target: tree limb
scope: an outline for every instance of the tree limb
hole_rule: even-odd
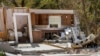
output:
[[[13,5],[14,3],[15,7],[19,7],[16,1],[14,0],[10,0]]]
[[[25,5],[25,0],[22,0],[21,2],[21,6],[24,7]]]

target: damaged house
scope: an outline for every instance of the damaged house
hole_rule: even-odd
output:
[[[20,36],[20,37],[17,37],[18,39],[17,43],[18,42],[25,42],[29,41],[30,43],[30,37],[25,37],[27,38],[23,37],[22,38],[21,35],[22,33],[22,36],[24,35],[24,32],[27,36],[29,35],[28,32],[29,31],[28,28],[29,23],[28,23],[29,21],[28,20],[28,16],[26,15],[20,15],[21,13],[23,14],[27,12],[31,13],[30,14],[30,18],[29,19],[32,19],[30,20],[31,22],[31,28],[32,26],[31,30],[32,34],[32,40],[33,38],[32,42],[40,42],[45,40],[45,39],[49,40],[53,40],[55,37],[54,38],[53,34],[57,34],[57,35],[61,36],[61,32],[64,32],[64,29],[69,28],[74,26],[79,27],[78,24],[79,26],[79,22],[75,22],[78,21],[77,16],[75,16],[75,11],[73,10],[53,10],[37,9],[30,9],[30,11],[27,9],[21,9],[15,8],[17,9],[7,9],[3,11],[5,12],[1,12],[1,16],[2,16],[6,19],[1,18],[0,22],[1,24],[0,26],[5,26],[0,28],[2,29],[0,29],[1,31],[2,32],[8,31],[9,34],[11,34],[11,32],[14,32],[14,27],[15,29],[14,22],[14,17],[16,21],[16,23],[17,31],[21,33],[18,33]],[[17,39],[14,37],[11,38],[7,37],[9,38],[4,38],[4,40],[15,40]],[[0,34],[1,38],[3,38],[2,33],[1,35]],[[7,15],[2,15],[5,14]],[[13,15],[16,14],[18,15]],[[5,29],[6,27],[6,31]],[[28,33],[25,33],[26,32]]]
[[[8,41],[11,45],[12,43],[12,45],[16,43],[18,47],[17,50],[18,49],[19,49],[23,51],[29,52],[28,51],[32,50],[33,51],[39,49],[40,51],[43,47],[40,49],[38,48],[36,49],[32,47],[34,49],[27,49],[28,50],[24,49],[21,49],[24,45],[25,48],[28,44],[28,47],[32,46],[29,44],[39,43],[41,45],[40,43],[43,43],[51,46],[45,46],[47,47],[55,46],[53,47],[50,49],[54,49],[52,48],[56,49],[59,48],[64,49],[65,49],[64,51],[69,48],[69,49],[72,48],[72,49],[77,48],[81,48],[94,41],[96,37],[94,34],[90,34],[89,36],[85,36],[85,33],[81,31],[79,24],[80,24],[78,17],[75,10],[59,10],[43,9],[36,9],[20,8],[1,8],[0,11],[0,41]],[[92,47],[95,47],[93,44]],[[20,45],[21,48],[19,48]],[[50,50],[48,48],[46,49]],[[43,48],[42,52],[44,50]],[[55,47],[56,47],[58,48],[54,48]]]

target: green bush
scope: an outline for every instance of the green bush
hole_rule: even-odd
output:
[[[5,52],[4,51],[0,51],[0,56],[6,56]]]

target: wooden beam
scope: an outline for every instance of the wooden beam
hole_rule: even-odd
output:
[[[6,24],[6,20],[7,16],[6,13],[6,9],[7,8],[3,7],[3,15],[4,25],[5,31],[7,31]]]
[[[15,11],[15,9],[17,9],[17,13],[19,9],[23,9],[23,12],[25,8],[27,13],[30,12],[29,8],[25,7],[14,7],[12,10],[13,14]]]
[[[4,6],[2,9],[2,15],[3,19],[4,23],[3,21],[4,26],[2,27],[4,27],[4,31],[2,32],[0,32],[0,38],[2,38],[4,40],[8,40],[7,33],[6,20],[7,16],[6,18],[7,14],[6,16],[6,8]]]

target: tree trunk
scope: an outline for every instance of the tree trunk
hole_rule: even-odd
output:
[[[16,1],[15,0],[11,0],[11,1],[14,5],[15,7],[19,7]]]
[[[2,7],[5,7],[4,3],[2,1],[1,3]]]
[[[94,1],[95,8],[94,9],[95,13],[95,17],[93,21],[94,21],[94,25],[96,26],[95,29],[95,33],[97,34],[97,2],[99,1],[95,0]]]
[[[87,15],[85,8],[86,10],[85,5],[85,0],[81,0],[82,2],[84,14],[84,17],[85,21],[84,21],[86,28],[86,33],[87,35],[90,34],[89,26],[88,23],[89,25]]]
[[[21,2],[21,6],[24,7],[25,5],[24,1],[25,3],[25,0],[22,0]]]

